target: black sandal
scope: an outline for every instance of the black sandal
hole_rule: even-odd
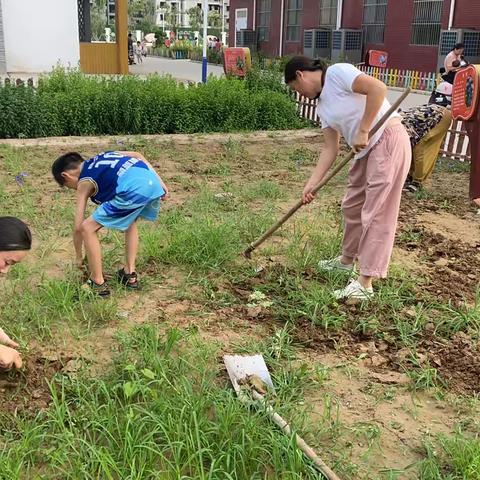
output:
[[[129,274],[125,272],[124,267],[117,272],[117,278],[119,282],[127,288],[132,289],[138,289],[139,287],[137,275],[135,272],[133,272]]]
[[[110,290],[109,290],[107,282],[105,281],[101,284],[96,283],[96,282],[89,278],[85,284],[85,285],[90,291],[96,295],[97,295],[102,298],[106,298],[110,296]]]

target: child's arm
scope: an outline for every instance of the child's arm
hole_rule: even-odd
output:
[[[169,193],[169,191],[162,179],[151,164],[150,163],[140,152],[128,151],[121,151],[117,152],[129,157],[136,158],[142,161],[156,174],[159,179],[163,189],[164,189],[165,193],[164,197],[163,198],[167,197]]]
[[[83,181],[78,184],[76,199],[76,204],[74,225],[73,240],[76,256],[76,260],[79,266],[81,266],[83,262],[83,243],[81,227],[84,220],[87,202],[89,197],[94,193],[94,186],[88,181]]]

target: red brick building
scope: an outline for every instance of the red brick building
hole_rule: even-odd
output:
[[[250,46],[272,56],[281,56],[291,54],[310,54],[314,56],[329,56],[337,60],[344,58],[353,61],[361,61],[369,49],[384,50],[388,52],[388,67],[393,68],[432,71],[436,70],[442,59],[456,42],[464,42],[466,46],[465,56],[472,62],[480,63],[480,0],[230,0],[230,9],[232,20],[230,24],[230,46]]]

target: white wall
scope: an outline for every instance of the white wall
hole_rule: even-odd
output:
[[[67,67],[78,67],[80,55],[77,8],[77,0],[1,0],[2,9],[7,69],[9,73],[20,72],[35,73],[51,71],[58,63]]]

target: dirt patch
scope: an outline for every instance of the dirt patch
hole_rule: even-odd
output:
[[[418,473],[415,468],[407,467],[421,459],[421,447],[423,438],[427,434],[450,433],[458,418],[456,411],[427,393],[421,393],[414,396],[399,382],[383,382],[384,376],[375,374],[360,361],[355,361],[349,356],[330,353],[324,354],[310,352],[300,357],[311,366],[321,365],[323,369],[328,368],[328,380],[321,386],[314,389],[306,394],[305,403],[311,407],[311,423],[320,424],[327,429],[326,439],[321,441],[320,451],[328,452],[332,450],[331,434],[334,439],[338,436],[334,450],[355,459],[362,458],[362,462],[356,462],[359,469],[351,478],[374,479],[379,478],[379,472],[384,469],[396,469],[403,471],[398,479],[418,479]]]
[[[48,382],[51,382],[55,375],[72,365],[74,358],[70,357],[57,358],[53,357],[45,358],[47,357],[37,354],[30,354],[26,359],[24,368],[20,371],[0,372],[0,394],[2,397],[2,411],[14,414],[22,413],[33,416],[48,407],[51,401],[51,394]]]
[[[451,241],[458,242],[459,238],[463,242],[474,246],[478,244],[480,239],[480,219],[473,217],[466,219],[458,217],[448,212],[440,211],[435,213],[429,212],[422,213],[418,217],[418,221],[435,235],[441,235]]]
[[[465,394],[480,394],[480,350],[478,344],[473,341],[466,333],[458,332],[445,346],[441,346],[434,350],[430,350],[429,355],[432,363],[436,366],[442,377],[447,383],[449,389],[455,392]]]
[[[426,274],[426,280],[419,290],[420,298],[427,293],[432,298],[450,301],[456,304],[460,304],[466,301],[471,302],[475,299],[477,286],[480,281],[480,242],[469,244],[458,238],[454,240],[449,239],[442,234],[433,232],[429,228],[420,225],[414,226],[403,224],[400,228],[400,234],[397,241],[398,245],[409,252],[415,252],[424,264],[423,270]]]

